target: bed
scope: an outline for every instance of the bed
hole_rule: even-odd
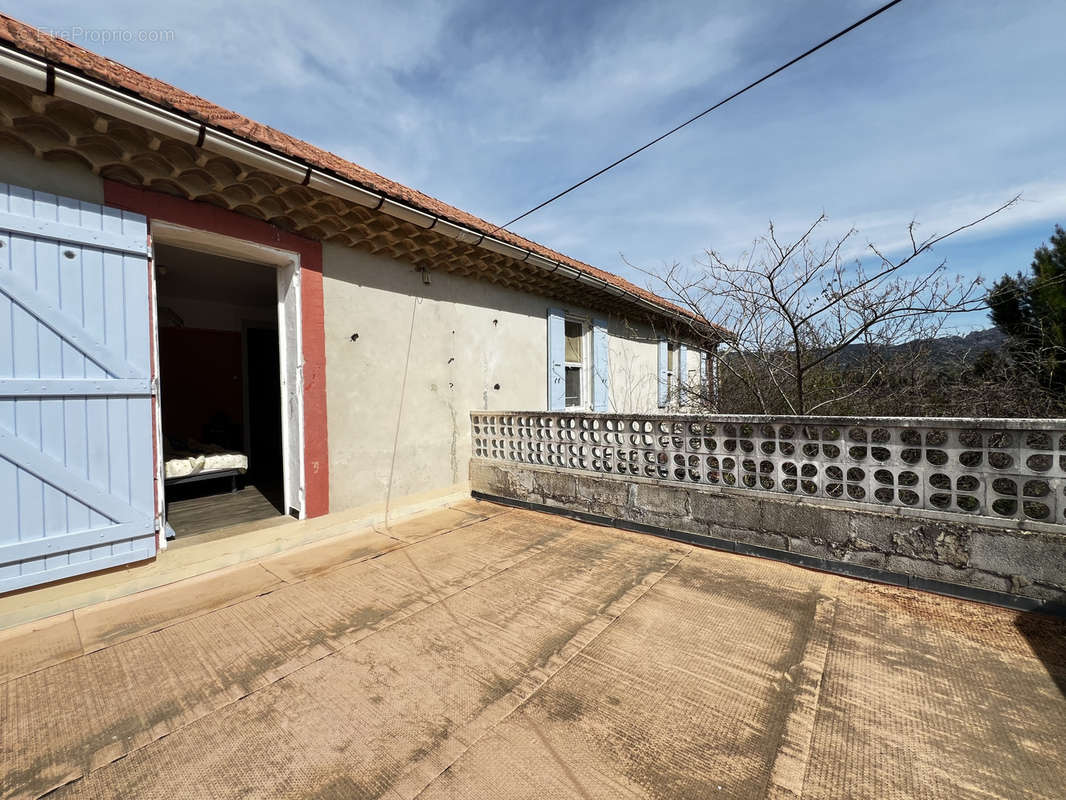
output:
[[[237,479],[248,470],[248,457],[244,453],[228,450],[213,444],[202,443],[194,440],[179,442],[167,439],[164,448],[164,468],[165,486],[171,486],[198,481],[229,478],[232,493],[237,490]]]

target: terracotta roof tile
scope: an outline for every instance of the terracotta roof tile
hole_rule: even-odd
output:
[[[489,234],[522,248],[562,263],[647,299],[662,307],[691,316],[690,312],[616,275],[576,260],[542,245],[507,231],[493,231],[495,225],[425,194],[398,183],[327,151],[255,121],[59,38],[0,13],[0,40],[24,52],[77,71],[112,87],[130,92],[145,100],[181,113],[198,121],[223,129],[245,140],[267,146],[275,151],[355,182],[367,188],[482,233]]]

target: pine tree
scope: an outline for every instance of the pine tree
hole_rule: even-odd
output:
[[[1066,389],[1066,231],[1057,224],[1049,243],[1043,244],[1035,250],[1029,276],[1019,272],[1016,276],[1004,275],[994,286],[989,295],[989,304],[993,324],[1009,337],[1012,357],[1036,370],[1041,383],[1048,388],[1058,390]]]

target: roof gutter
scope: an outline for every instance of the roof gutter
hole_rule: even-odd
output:
[[[658,304],[602,279],[508,242],[492,237],[363,187],[352,181],[275,152],[266,146],[245,140],[92,79],[17,50],[5,43],[0,43],[0,77],[80,105],[217,154],[296,183],[302,184],[352,203],[376,210],[426,229],[431,229],[455,240],[513,258],[550,274],[556,273],[585,287],[606,291],[654,313],[687,322],[692,321],[680,312]]]

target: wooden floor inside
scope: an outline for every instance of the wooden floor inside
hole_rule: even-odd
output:
[[[201,490],[190,496],[177,496],[169,502],[167,521],[174,530],[179,541],[233,526],[276,518],[280,521],[287,520],[282,511],[281,487],[260,487],[249,485],[233,493],[221,488],[216,494]]]

